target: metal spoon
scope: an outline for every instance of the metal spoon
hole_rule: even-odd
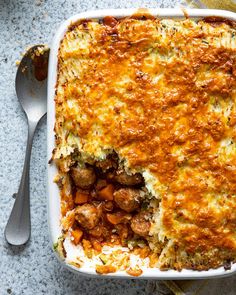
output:
[[[47,99],[47,76],[48,58],[49,50],[46,49],[44,45],[36,45],[29,49],[24,56],[18,68],[15,82],[16,94],[26,115],[28,123],[28,136],[24,167],[18,193],[12,195],[16,197],[15,202],[5,229],[5,237],[8,242],[13,245],[23,245],[29,240],[31,228],[30,215],[29,172],[31,149],[35,130],[40,119],[46,114]]]

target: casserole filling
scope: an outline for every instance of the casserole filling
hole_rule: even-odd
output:
[[[217,18],[207,18],[203,20],[190,20],[158,19],[149,15],[138,15],[118,20],[112,17],[106,17],[102,20],[84,20],[70,26],[60,45],[58,57],[58,75],[55,100],[56,106],[56,121],[55,125],[56,143],[52,159],[57,166],[59,172],[55,179],[60,189],[62,236],[56,248],[69,260],[66,248],[71,242],[76,249],[83,249],[86,259],[82,256],[70,262],[79,267],[86,261],[95,261],[97,273],[106,273],[125,270],[132,275],[140,275],[143,267],[156,267],[163,270],[170,269],[181,270],[185,268],[196,270],[206,270],[224,265],[227,270],[236,259],[236,115],[235,103],[236,47],[234,22]],[[132,255],[142,257],[133,264]]]
[[[129,251],[138,254],[142,254],[143,259],[152,254],[152,264],[157,261],[157,255],[152,252],[148,243],[153,213],[153,198],[146,188],[144,183],[144,179],[140,173],[132,174],[128,174],[125,170],[116,153],[113,153],[104,160],[97,161],[92,165],[88,163],[80,164],[77,160],[71,164],[69,172],[65,174],[61,173],[55,179],[61,191],[62,219],[62,224],[64,229],[64,233],[68,236],[74,245],[82,244],[87,257],[91,258],[95,255],[99,255],[103,264],[109,259],[104,255],[100,256],[104,246],[108,246],[112,247],[117,246],[127,247]],[[141,273],[139,268],[139,275]]]

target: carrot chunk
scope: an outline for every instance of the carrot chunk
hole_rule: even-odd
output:
[[[74,199],[75,204],[83,204],[88,202],[88,196],[89,198],[88,194],[82,193],[78,191],[76,192],[75,201]]]
[[[117,212],[113,213],[107,213],[106,215],[107,219],[111,224],[115,225],[121,223],[126,223],[132,218],[131,214],[130,214],[123,212]]]
[[[107,186],[99,191],[98,190],[98,195],[100,199],[105,200],[111,201],[113,200],[114,186],[112,184],[108,184]]]
[[[92,245],[95,250],[99,252],[101,252],[102,248],[100,243],[98,243],[100,242],[96,240],[92,240]]]
[[[73,238],[73,242],[76,246],[77,245],[80,243],[83,233],[82,230],[78,229],[76,229],[72,231],[71,234]]]

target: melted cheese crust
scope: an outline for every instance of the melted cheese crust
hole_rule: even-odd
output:
[[[152,236],[150,244],[155,251],[159,244],[163,245],[159,259],[159,268],[188,268],[201,270],[218,267],[226,262],[236,260],[236,86],[236,31],[233,25],[224,21],[213,23],[203,20],[195,21],[190,19],[180,20],[150,18],[146,19],[125,18],[117,21],[106,17],[103,23],[95,21],[84,21],[74,25],[69,29],[60,45],[56,102],[56,147],[53,158],[62,160],[61,170],[67,171],[71,160],[70,156],[75,150],[79,151],[79,160],[90,162],[104,158],[114,149],[129,171],[143,173],[147,188],[159,200],[151,232]]]

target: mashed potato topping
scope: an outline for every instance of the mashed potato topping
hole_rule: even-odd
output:
[[[205,270],[234,262],[236,258],[236,67],[236,30],[233,22],[215,18],[200,20],[185,19],[181,20],[161,19],[146,16],[124,18],[119,20],[112,17],[105,17],[102,21],[92,20],[84,20],[72,25],[66,33],[61,43],[58,56],[58,76],[55,101],[56,105],[56,147],[53,153],[53,158],[59,169],[58,181],[61,191],[62,225],[66,234],[77,230],[73,238],[83,245],[84,240],[91,242],[89,230],[104,213],[97,213],[97,206],[102,206],[109,201],[113,202],[112,214],[117,214],[116,209],[126,213],[125,219],[119,215],[120,224],[126,224],[128,231],[135,231],[130,242],[144,240],[147,257],[155,256],[153,266],[162,269],[184,269]],[[87,187],[82,187],[83,179],[73,172],[75,165],[88,171],[92,184]],[[106,190],[102,195],[97,191],[93,193],[93,186],[99,178],[106,181]],[[85,214],[78,200],[92,210],[89,214],[97,214],[95,219],[84,224]],[[122,172],[141,180],[134,184],[122,183]],[[135,228],[136,218],[151,225],[145,228],[149,233],[144,235],[142,230]],[[122,193],[122,201],[114,199],[118,190],[127,189],[127,185],[133,194]],[[106,164],[105,168],[100,165],[115,154],[117,158],[116,163]],[[122,204],[134,194],[130,210]],[[106,215],[103,226],[114,221],[110,215]],[[129,245],[119,235],[118,244]],[[108,242],[105,238],[97,241],[100,246]],[[148,212],[141,216],[142,210],[146,206]],[[110,272],[108,266],[104,272]]]

